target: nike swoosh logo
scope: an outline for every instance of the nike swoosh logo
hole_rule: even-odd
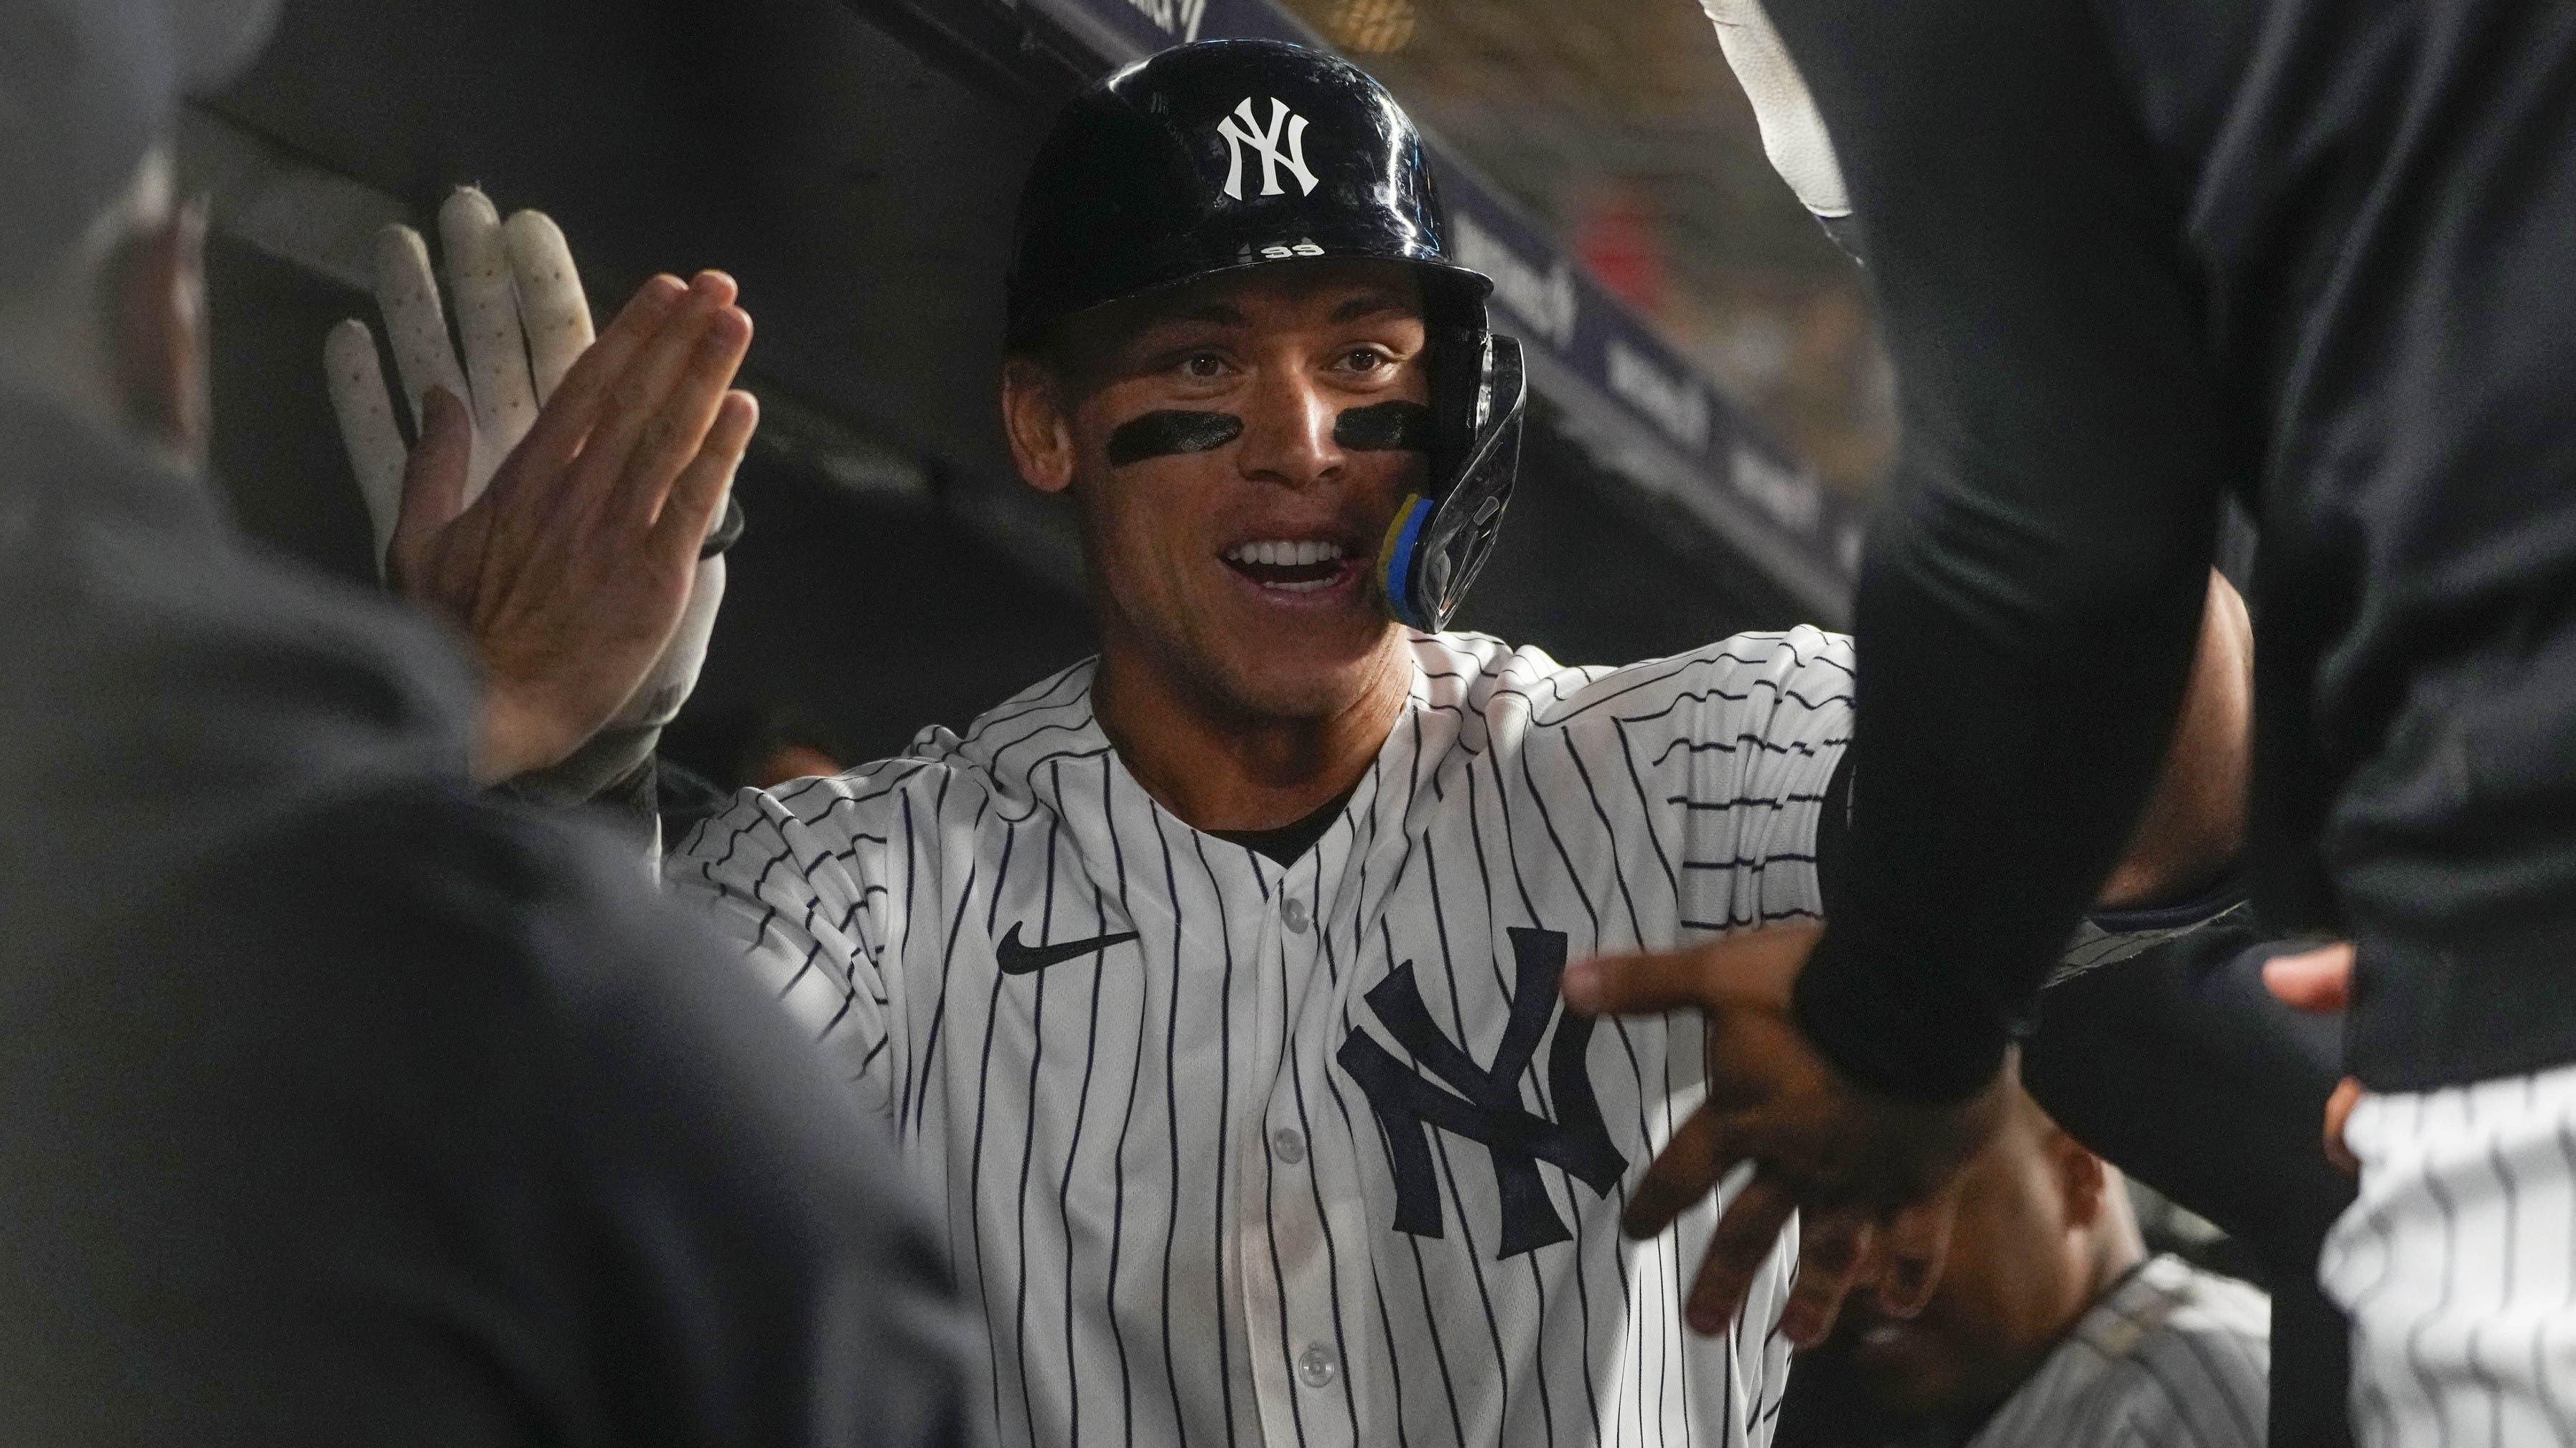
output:
[[[1057,963],[1136,939],[1137,932],[1132,931],[1040,946],[1025,945],[1020,938],[1022,926],[1016,921],[994,950],[1000,971],[1009,975],[1029,974]]]

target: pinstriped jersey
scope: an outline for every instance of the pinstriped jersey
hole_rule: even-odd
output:
[[[1701,1341],[1681,1328],[1680,1303],[1716,1212],[1711,1202],[1654,1243],[1626,1243],[1615,1225],[1629,1185],[1701,1097],[1706,1065],[1697,1017],[1591,1021],[1558,1008],[1566,962],[1816,913],[1815,821],[1849,724],[1849,641],[1803,628],[1619,669],[1573,668],[1479,635],[1413,635],[1411,696],[1365,776],[1322,839],[1288,865],[1184,825],[1131,778],[1093,716],[1089,663],[1040,683],[958,734],[927,730],[906,757],[742,797],[667,862],[672,888],[703,901],[838,1067],[889,1116],[948,1218],[956,1276],[990,1331],[992,1405],[1004,1442],[1055,1445],[1712,1445],[1768,1442],[1788,1354],[1776,1331],[1795,1235],[1776,1252],[1732,1333]]]
[[[2093,1305],[2057,1348],[1969,1442],[1969,1448],[2263,1448],[2267,1426],[2270,1305],[2266,1295],[2244,1283],[2196,1269],[2177,1257],[2162,1254],[2143,1263]]]

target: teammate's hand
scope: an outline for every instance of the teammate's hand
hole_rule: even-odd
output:
[[[2327,1015],[2348,1007],[2355,950],[2349,942],[2337,942],[2317,949],[2273,958],[2264,965],[2264,982],[2275,997],[2299,1010]],[[2360,1165],[2345,1144],[2344,1127],[2364,1091],[2357,1079],[2346,1076],[2337,1085],[2326,1104],[2322,1134],[2324,1152],[2330,1162],[2348,1175],[2357,1175]]]
[[[1588,961],[1568,969],[1563,990],[1570,1008],[1590,1014],[1636,1014],[1698,1008],[1707,1022],[1708,1099],[1673,1136],[1632,1192],[1622,1226],[1633,1236],[1651,1236],[1711,1192],[1742,1163],[1753,1162],[1752,1177],[1722,1213],[1688,1300],[1685,1316],[1694,1332],[1718,1333],[1733,1319],[1793,1210],[1803,1214],[1800,1273],[1782,1326],[1795,1342],[1808,1347],[1825,1337],[1848,1292],[1869,1285],[1899,1315],[1920,1309],[1938,1276],[1954,1211],[1948,1192],[1956,1173],[1993,1130],[2007,1073],[1966,1101],[1926,1106],[1881,1096],[1842,1079],[1790,1019],[1790,990],[1822,932],[1817,926],[1789,925],[1738,934],[1685,951]]]
[[[441,209],[440,229],[464,360],[460,366],[425,242],[408,227],[389,227],[379,240],[376,293],[420,444],[407,455],[368,327],[352,319],[333,329],[324,349],[329,385],[389,583],[464,627],[487,676],[475,774],[486,783],[548,769],[548,786],[583,796],[636,766],[695,683],[725,583],[722,557],[701,557],[688,539],[676,597],[667,592],[679,538],[661,536],[663,499],[672,501],[671,527],[721,504],[755,415],[749,397],[724,398],[749,332],[728,279],[710,274],[688,291],[666,276],[647,284],[595,348],[588,305],[562,232],[544,214],[523,210],[503,225],[487,197],[465,187]],[[611,501],[651,521],[645,533]]]
[[[709,272],[687,287],[667,276],[647,281],[615,322],[569,371],[541,415],[470,506],[465,501],[474,434],[464,404],[441,385],[427,394],[424,432],[404,474],[399,520],[389,544],[388,572],[396,587],[455,621],[474,642],[486,672],[486,706],[474,769],[479,780],[496,781],[561,761],[613,715],[666,647],[688,601],[698,551],[757,419],[751,398],[727,390],[751,337],[750,319],[734,307],[731,280]]]

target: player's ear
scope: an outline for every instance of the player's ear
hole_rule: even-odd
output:
[[[1027,354],[1014,354],[1005,360],[1002,385],[1003,422],[1015,464],[1024,481],[1043,492],[1060,493],[1070,486],[1074,472],[1074,447],[1070,415],[1061,381],[1041,359]]]
[[[127,236],[108,267],[113,383],[126,416],[150,442],[185,469],[201,466],[210,430],[202,274],[205,219],[202,206],[192,201],[174,207],[166,217]]]
[[[2049,1129],[2046,1149],[2065,1196],[2067,1220],[2071,1226],[2088,1228],[2099,1222],[2107,1208],[2112,1185],[2110,1172],[2103,1160],[2053,1124]]]

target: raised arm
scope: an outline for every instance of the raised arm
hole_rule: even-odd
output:
[[[728,488],[758,415],[750,395],[729,390],[752,332],[729,277],[707,271],[685,286],[669,275],[649,279],[595,342],[586,298],[564,236],[544,214],[523,210],[504,224],[479,190],[452,194],[439,219],[449,285],[444,300],[423,238],[406,226],[389,227],[379,240],[377,298],[417,445],[406,450],[372,332],[354,318],[335,327],[325,345],[326,377],[389,583],[460,628],[482,667],[484,688],[474,767],[482,783],[510,782],[539,797],[588,798],[642,776],[660,731],[693,689],[726,580],[721,551],[734,529]],[[461,362],[447,339],[449,302],[465,345]]]
[[[1858,603],[1859,685],[1848,901],[1797,981],[1796,1022],[1844,1077],[1914,1101],[1957,1099],[1990,1082],[2043,974],[2128,841],[2168,743],[2194,649],[2222,484],[2256,467],[2210,359],[2197,274],[2183,246],[2183,223],[2086,9],[2029,0],[1945,0],[1895,7],[1830,0],[1779,0],[1770,11],[1809,84],[1838,151],[1902,390],[1904,436],[1892,503],[1873,532]]]
[[[2260,465],[2215,366],[2183,219],[2086,7],[2031,0],[1773,0],[1707,0],[1735,52],[1762,53],[1774,27],[1829,133],[1850,210],[1834,229],[1862,254],[1899,377],[1904,433],[1891,503],[1874,529],[1859,592],[1857,698],[1844,887],[1825,930],[1756,931],[1679,954],[1583,964],[1566,972],[1568,1003],[1592,1013],[1701,1008],[1711,1020],[1711,1105],[1682,1128],[1632,1197],[1628,1227],[1653,1232],[1742,1161],[1757,1167],[1722,1219],[1689,1301],[1703,1331],[1731,1315],[1781,1224],[1804,1208],[1801,1280],[1783,1322],[1794,1340],[1810,1341],[1830,1324],[1845,1285],[1888,1262],[1917,1264],[1879,1287],[1890,1303],[1920,1302],[1939,1254],[1937,1193],[1990,1131],[2012,1037],[2046,972],[2135,833],[2190,674],[2222,488]]]

